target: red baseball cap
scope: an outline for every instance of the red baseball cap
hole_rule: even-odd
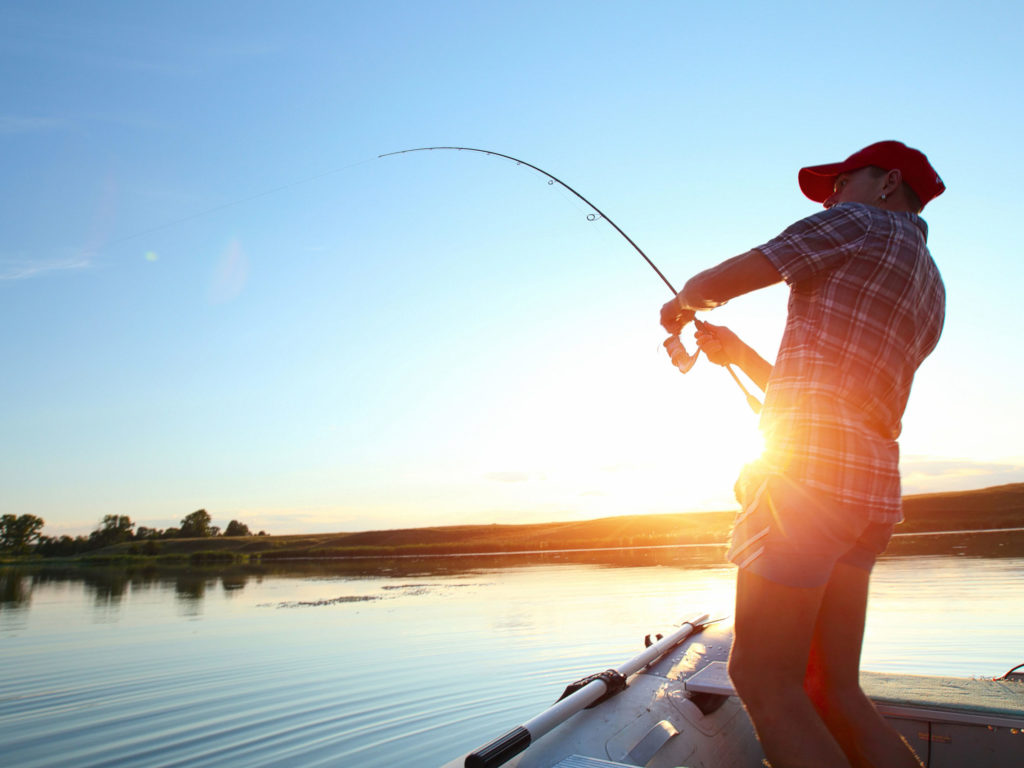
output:
[[[922,206],[945,191],[945,185],[924,154],[897,141],[883,141],[871,145],[853,154],[842,162],[801,168],[797,177],[802,192],[813,201],[823,202],[833,194],[835,180],[839,175],[870,166],[880,167],[884,170],[900,169],[904,180],[920,199]]]

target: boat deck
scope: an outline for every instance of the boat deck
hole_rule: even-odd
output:
[[[861,672],[861,684],[865,691],[875,702],[881,712],[889,717],[1001,727],[1024,728],[1024,683],[1007,680],[956,678],[869,672]],[[685,689],[690,692],[729,696],[735,696],[735,691],[727,673],[726,662],[716,660],[685,681]]]

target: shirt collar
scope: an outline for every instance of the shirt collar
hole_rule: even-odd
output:
[[[928,234],[928,226],[925,220],[920,215],[909,212],[904,212],[900,214],[906,217],[920,230],[925,241],[927,242]]]

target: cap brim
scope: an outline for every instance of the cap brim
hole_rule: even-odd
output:
[[[844,162],[801,168],[798,174],[798,180],[801,191],[810,199],[816,202],[823,203],[834,191],[834,183],[837,176],[845,171]]]

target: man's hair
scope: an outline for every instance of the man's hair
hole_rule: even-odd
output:
[[[904,181],[902,184],[904,195],[908,206],[913,213],[920,213],[923,208],[919,197],[909,185]]]
[[[911,211],[915,213],[920,213],[923,207],[917,194],[906,181],[902,181],[901,184],[903,193],[908,206]],[[868,166],[868,167],[874,178],[879,178],[889,172],[889,170],[876,166]]]

